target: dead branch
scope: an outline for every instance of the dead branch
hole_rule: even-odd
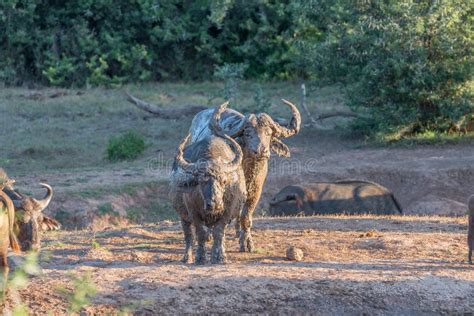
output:
[[[159,117],[166,119],[177,119],[181,118],[185,116],[192,116],[199,112],[203,110],[208,109],[208,107],[200,105],[186,105],[174,108],[162,108],[157,105],[143,101],[126,92],[127,100],[138,108]]]
[[[338,111],[326,113],[321,114],[316,117],[313,116],[310,112],[306,105],[306,87],[304,83],[301,86],[301,106],[310,122],[307,126],[314,127],[324,130],[325,129],[330,129],[325,127],[318,123],[318,121],[334,117],[342,116],[349,117],[356,117],[360,116],[356,113],[351,111]]]
[[[323,120],[329,118],[338,116],[353,117],[359,117],[359,115],[358,114],[351,111],[334,111],[336,112],[331,112],[322,114],[317,117],[316,120]]]

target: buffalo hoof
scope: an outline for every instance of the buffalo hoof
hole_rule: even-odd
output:
[[[252,239],[251,237],[247,240],[247,244],[246,247],[248,252],[253,252],[254,250],[254,244]]]
[[[196,264],[194,265],[205,265],[206,263],[206,258],[204,257],[200,257],[202,258],[196,258],[194,263]]]
[[[212,259],[211,263],[214,264],[226,264],[227,262],[225,258],[220,257],[218,258],[212,258]]]
[[[192,255],[185,254],[181,260],[181,262],[189,264],[190,263],[192,263]]]
[[[215,249],[217,250],[213,250],[211,261],[212,264],[225,264],[226,262],[226,258],[225,253],[221,250]]]
[[[198,265],[202,265],[206,264],[206,252],[204,249],[201,251],[198,250],[196,253],[195,260],[195,264]]]
[[[245,233],[241,232],[240,239],[240,252],[251,252],[254,250],[254,246],[252,238],[250,234],[248,234],[246,235]]]
[[[253,242],[247,242],[247,244],[241,245],[239,251],[242,252],[248,252],[250,253],[254,251],[254,247]]]

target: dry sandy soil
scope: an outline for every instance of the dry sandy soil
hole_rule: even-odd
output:
[[[101,205],[111,204],[113,211],[127,218],[127,209],[140,209],[144,212],[153,208],[145,199],[149,198],[165,207],[167,202],[167,178],[176,146],[185,135],[191,121],[190,117],[177,120],[163,120],[139,110],[127,102],[123,91],[111,89],[65,90],[43,89],[36,91],[9,88],[0,90],[0,143],[2,147],[0,154],[0,165],[17,181],[18,187],[28,193],[39,194],[37,182],[46,181],[56,189],[56,195],[47,211],[54,215],[61,211],[69,213],[73,218],[64,223],[77,222],[76,228],[90,227]],[[474,142],[468,136],[463,143],[444,145],[375,148],[365,146],[362,139],[348,137],[344,119],[332,118],[322,122],[327,131],[304,126],[298,135],[284,140],[291,150],[291,159],[271,158],[269,173],[258,210],[263,215],[269,198],[286,185],[318,181],[330,181],[354,178],[378,182],[392,190],[407,214],[465,215],[467,197],[474,192]],[[169,108],[182,104],[218,104],[219,100],[210,101],[209,96],[216,96],[222,87],[217,83],[186,84],[165,84],[133,85],[122,88],[146,100]],[[149,145],[143,155],[134,161],[112,163],[105,159],[108,140],[130,129],[141,133]],[[346,109],[340,87],[335,86],[315,89],[308,96],[307,105],[314,115]],[[281,104],[280,98],[298,101],[300,90],[298,83],[283,83],[264,84],[265,93],[271,100],[271,106],[266,110],[274,117],[288,118],[289,110]],[[230,105],[246,114],[253,111],[255,82],[246,82],[242,84],[239,102]],[[142,186],[142,191],[131,192],[122,188],[128,185]],[[150,182],[155,182],[154,187],[149,187]],[[169,216],[153,219],[169,219]]]
[[[55,188],[55,196],[47,212],[61,219],[66,226],[84,229],[45,233],[40,263],[44,274],[32,278],[20,295],[31,313],[63,315],[68,312],[69,299],[67,292],[78,291],[72,277],[89,275],[97,290],[91,304],[81,309],[84,314],[116,314],[127,312],[140,314],[211,313],[302,313],[337,314],[346,313],[403,314],[474,313],[474,267],[466,264],[466,199],[474,191],[474,142],[447,145],[375,148],[364,146],[361,140],[343,136],[338,129],[325,131],[303,128],[300,134],[285,141],[293,153],[290,159],[271,157],[268,177],[257,212],[264,215],[269,198],[285,185],[318,181],[330,181],[354,178],[378,182],[392,190],[408,217],[360,217],[262,218],[255,221],[256,253],[240,254],[232,230],[227,237],[229,264],[221,266],[209,265],[201,267],[179,263],[184,249],[181,230],[177,223],[157,220],[176,217],[167,200],[169,167],[177,144],[186,133],[191,119],[173,121],[153,118],[128,105],[121,91],[97,89],[79,93],[70,90],[64,97],[31,100],[23,89],[5,89],[0,92],[0,142],[2,146],[0,165],[17,180],[18,188],[29,194],[41,196],[37,182],[46,181]],[[194,86],[165,84],[129,88],[146,100],[167,105],[193,103],[206,104],[207,97],[218,87],[208,84]],[[138,130],[150,144],[142,157],[132,162],[110,163],[104,157],[108,139],[131,128]],[[343,102],[336,88],[317,90],[308,101],[310,110],[316,113],[340,107]],[[280,84],[266,88],[272,98],[271,115],[287,117],[289,113],[279,104],[281,96],[296,101],[299,97],[298,85]],[[305,252],[304,262],[285,261],[285,249],[292,244]],[[134,214],[151,213],[144,226],[130,226]],[[246,93],[242,105],[251,105],[252,94]],[[12,307],[11,294],[6,304]],[[453,217],[440,217],[436,215],[457,215]]]
[[[66,314],[68,306],[67,294],[58,291],[62,287],[72,291],[71,273],[78,275],[89,274],[98,291],[91,304],[81,309],[83,314],[117,314],[123,312],[140,314],[213,313],[299,313],[338,314],[343,313],[394,314],[474,313],[474,267],[466,263],[466,218],[428,217],[329,217],[256,219],[255,224],[254,239],[258,248],[254,254],[239,253],[233,231],[229,230],[227,236],[228,264],[198,266],[183,264],[179,260],[183,252],[182,235],[179,225],[173,222],[161,222],[153,225],[124,227],[100,232],[83,231],[48,233],[45,239],[41,262],[43,273],[31,279],[30,284],[19,293],[32,314]],[[290,244],[302,248],[305,255],[303,262],[292,262],[285,259],[285,250]]]
[[[338,136],[322,132],[310,131],[286,141],[292,151],[292,157],[288,159],[271,156],[268,175],[260,202],[257,208],[258,214],[265,214],[269,199],[286,185],[323,181],[332,181],[350,179],[360,179],[378,182],[392,190],[403,208],[405,214],[462,216],[466,214],[467,206],[467,197],[474,193],[474,144],[458,144],[438,146],[422,146],[410,148],[354,148],[352,141],[342,139]],[[97,208],[106,203],[110,203],[113,209],[123,217],[127,217],[127,208],[141,207],[145,211],[150,209],[150,201],[164,205],[169,209],[168,188],[169,163],[156,169],[145,164],[139,169],[112,169],[86,170],[70,172],[34,173],[16,178],[20,188],[26,185],[33,189],[38,187],[34,184],[41,181],[47,181],[56,188],[56,195],[48,211],[54,214],[59,210],[65,210],[72,216],[70,222],[74,222],[77,228],[103,225],[103,221],[97,218]],[[133,192],[114,192],[112,188],[118,184],[125,186],[129,184],[138,185],[138,189]],[[77,192],[94,191],[98,189],[100,193],[90,196],[77,194]]]

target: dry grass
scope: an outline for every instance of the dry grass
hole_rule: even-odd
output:
[[[0,124],[3,131],[0,135],[0,143],[2,147],[0,154],[0,163],[13,177],[40,170],[69,171],[79,173],[83,169],[96,171],[115,169],[144,170],[151,159],[157,159],[161,154],[166,162],[173,155],[177,142],[184,137],[192,118],[180,120],[166,120],[155,118],[137,109],[126,101],[125,90],[145,100],[167,107],[172,107],[187,104],[199,104],[215,106],[224,99],[215,98],[223,87],[222,83],[155,83],[153,84],[129,85],[119,89],[60,90],[54,89],[29,90],[20,88],[0,89]],[[110,163],[105,159],[107,142],[112,137],[131,129],[135,130],[144,135],[149,148],[142,157],[133,163]],[[299,84],[287,83],[262,83],[263,92],[271,99],[273,105],[269,113],[286,117],[289,113],[281,104],[281,98],[299,101]],[[342,98],[336,86],[320,89],[308,98],[310,109],[317,106],[319,111],[341,106]],[[253,98],[256,82],[244,82],[240,88],[239,103],[230,105],[234,108],[251,110],[255,106]],[[58,97],[51,98],[55,93]]]
[[[67,300],[53,289],[59,285],[69,286],[68,270],[77,273],[90,273],[99,291],[92,304],[84,309],[87,314],[117,313],[124,310],[142,313],[268,313],[277,312],[362,313],[460,313],[473,311],[474,303],[470,298],[474,290],[474,272],[472,266],[467,265],[465,240],[466,218],[426,217],[361,217],[333,216],[327,217],[260,219],[255,220],[254,239],[259,250],[252,254],[238,252],[238,243],[232,230],[227,233],[228,264],[198,266],[181,264],[179,260],[183,252],[182,233],[176,222],[162,222],[155,225],[135,226],[95,233],[83,231],[48,234],[44,250],[49,253],[49,258],[41,263],[45,274],[32,280],[23,297],[34,313],[64,314]],[[303,262],[290,262],[285,259],[286,248],[291,245],[303,249],[305,256]]]

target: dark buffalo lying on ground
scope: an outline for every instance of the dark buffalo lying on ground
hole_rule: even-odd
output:
[[[372,182],[353,180],[348,181],[330,182],[321,182],[302,185],[293,185],[283,188],[270,202],[269,214],[273,216],[286,216],[302,214],[306,215],[327,214],[377,214],[381,215],[398,214],[402,214],[402,209],[391,191],[380,185]]]
[[[186,248],[183,262],[190,262],[192,257],[193,234],[191,224],[195,227],[198,243],[195,259],[195,264],[204,264],[206,260],[206,254],[205,243],[208,238],[208,228],[212,230],[213,237],[212,258],[212,263],[225,263],[225,228],[231,220],[238,217],[246,199],[246,191],[244,174],[242,166],[243,153],[236,141],[223,133],[218,123],[221,114],[225,109],[227,103],[223,103],[215,113],[211,123],[212,134],[197,142],[188,145],[191,134],[180,144],[171,175],[171,190],[170,194],[174,207],[180,216],[185,237]]]

